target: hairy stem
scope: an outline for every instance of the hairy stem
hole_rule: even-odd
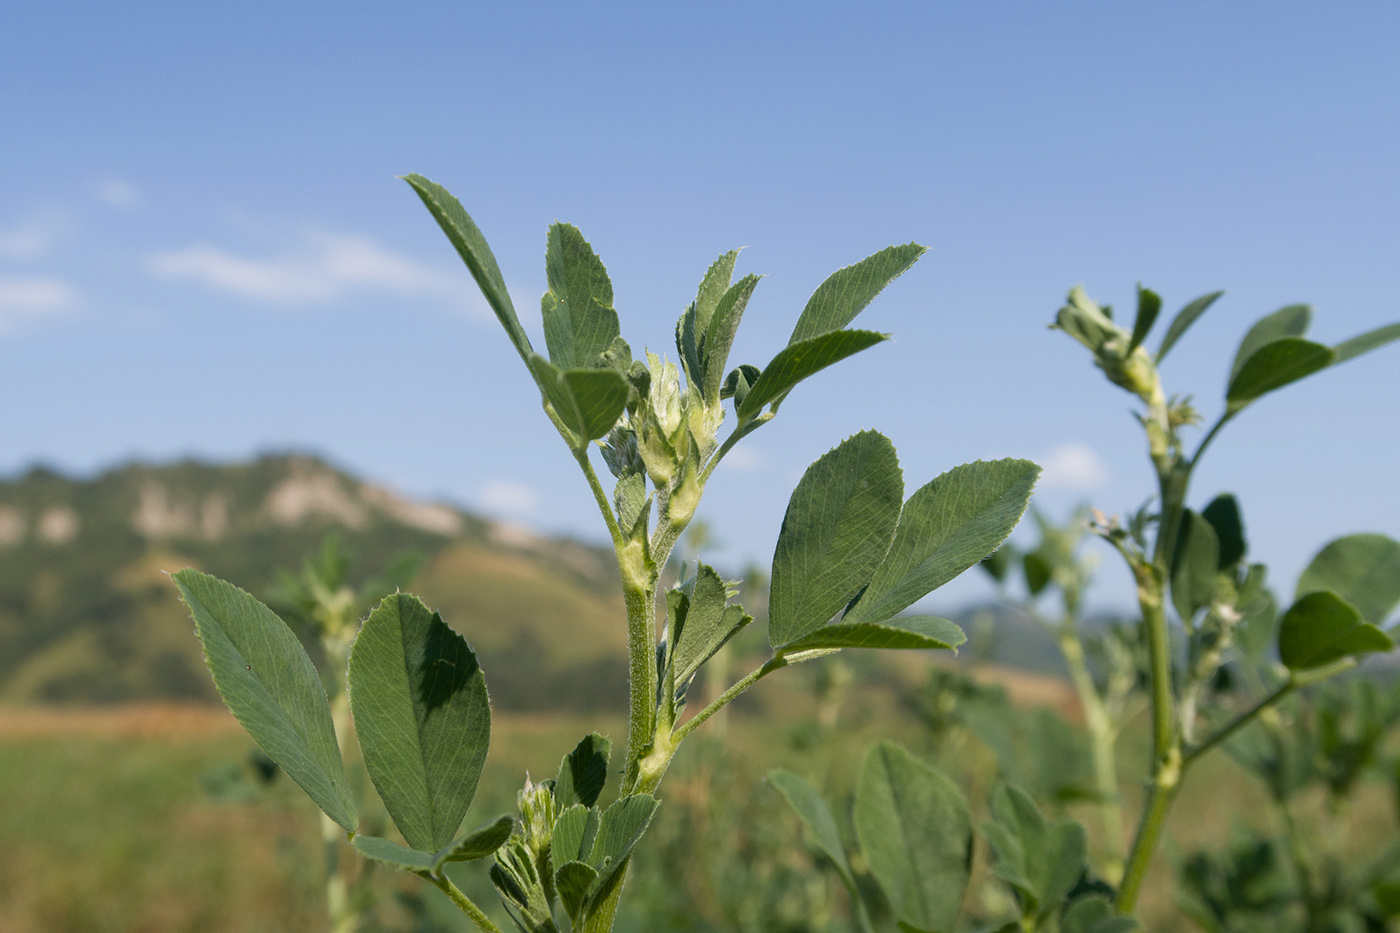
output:
[[[624,538],[618,524],[608,497],[593,467],[588,455],[588,447],[573,450],[575,456],[588,481],[596,502],[605,520],[615,549],[623,546]]]
[[[474,922],[479,929],[485,933],[505,933],[502,929],[498,926],[448,878],[444,875],[435,875],[425,872],[419,874],[446,894],[453,903]]]

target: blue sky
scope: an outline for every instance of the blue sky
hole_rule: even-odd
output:
[[[609,267],[628,341],[672,353],[671,328],[707,265],[721,250],[747,245],[739,270],[764,273],[733,357],[762,364],[784,341],[808,294],[827,274],[888,244],[916,240],[931,250],[859,319],[896,339],[810,381],[712,482],[703,512],[724,544],[715,561],[767,563],[789,492],[808,463],[849,433],[876,426],[899,447],[910,491],[949,466],[977,457],[1028,456],[1049,467],[1039,501],[1053,515],[1090,500],[1112,513],[1135,509],[1151,482],[1126,395],[1105,384],[1080,347],[1046,327],[1071,284],[1126,309],[1138,280],[1164,294],[1169,312],[1207,290],[1228,289],[1164,367],[1168,385],[1214,415],[1237,339],[1255,318],[1288,302],[1315,304],[1314,336],[1330,343],[1400,318],[1392,280],[1400,262],[1400,7],[1384,3],[585,4],[18,4],[0,7],[0,468],[10,474],[38,461],[85,474],[130,458],[243,458],[264,449],[309,448],[371,478],[539,527],[597,538],[588,490],[540,411],[531,383],[436,227],[397,175],[416,170],[452,188],[488,235],[520,308],[532,308],[543,287],[544,230],[556,218],[579,225]],[[1240,494],[1253,549],[1286,588],[1321,542],[1355,530],[1400,534],[1399,351],[1393,347],[1265,399],[1225,432],[1198,476],[1198,500],[1227,489]],[[946,604],[986,593],[975,580],[948,587]],[[1113,568],[1100,598],[1123,599],[1125,582]]]

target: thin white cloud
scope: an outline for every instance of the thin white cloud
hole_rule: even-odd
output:
[[[70,286],[58,279],[32,278],[0,278],[0,335],[8,335],[20,329],[29,322],[65,313],[70,310],[76,300],[76,294]]]
[[[335,233],[311,232],[304,235],[299,249],[284,255],[268,257],[248,257],[215,246],[198,245],[148,256],[147,269],[159,278],[195,281],[208,287],[268,303],[286,305],[315,305],[341,299],[355,292],[372,291],[402,294],[460,294],[463,283],[457,278],[388,249],[369,238]]]
[[[101,183],[97,189],[97,195],[103,202],[116,207],[128,208],[136,206],[140,200],[140,194],[134,186],[124,181],[116,179],[110,179]]]
[[[491,513],[515,516],[525,516],[533,512],[539,506],[539,498],[535,489],[518,481],[504,480],[488,481],[481,488],[478,500],[484,510]]]
[[[56,244],[71,232],[73,223],[64,215],[57,212],[45,212],[18,226],[0,230],[0,256],[14,260],[29,261],[41,259],[48,255]]]
[[[1082,443],[1075,442],[1057,446],[1043,459],[1042,473],[1039,485],[1043,488],[1052,488],[1082,491],[1091,491],[1100,487],[1106,482],[1108,474],[1107,467],[1093,449]]]

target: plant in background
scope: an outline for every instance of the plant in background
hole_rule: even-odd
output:
[[[775,418],[788,394],[808,376],[886,339],[886,335],[846,327],[882,289],[923,254],[916,243],[888,248],[832,275],[811,295],[786,346],[765,366],[729,364],[730,347],[758,276],[732,281],[737,250],[713,262],[676,327],[677,364],[650,353],[637,360],[621,336],[611,283],[601,262],[576,228],[558,223],[549,229],[546,254],[548,289],[541,302],[548,356],[535,352],[521,326],[486,240],[456,198],[426,178],[406,178],[457,249],[527,368],[547,415],[585,476],[615,549],[624,597],[629,648],[629,722],[617,799],[602,806],[611,744],[590,734],[565,758],[555,779],[523,785],[517,819],[502,814],[461,835],[489,745],[490,713],[484,676],[467,642],[417,599],[402,593],[385,598],[360,626],[348,653],[348,698],[365,767],[406,844],[361,833],[329,705],[314,667],[283,620],[232,584],[188,569],[174,577],[195,621],[216,686],[244,727],[367,856],[416,874],[439,888],[484,931],[500,929],[447,875],[450,863],[495,857],[489,873],[513,922],[526,933],[610,930],[634,849],[658,806],[656,792],[682,740],[755,683],[780,669],[849,648],[953,649],[965,639],[961,629],[946,619],[900,613],[996,549],[1024,512],[1039,468],[1024,459],[969,463],[952,469],[905,497],[902,473],[891,441],[871,430],[846,439],[808,468],[789,502],[772,565],[768,631],[772,655],[689,718],[684,717],[688,687],[707,660],[751,619],[726,581],[698,560],[678,585],[659,593],[660,572],[697,510],[708,479],[734,445]],[[616,480],[610,495],[593,467],[595,450]],[[719,433],[731,410],[735,423],[722,440]]]
[[[1279,664],[1264,666],[1264,692],[1254,704],[1226,722],[1229,701],[1215,690],[1221,669],[1241,641],[1274,639],[1276,615],[1262,565],[1247,563],[1243,519],[1235,497],[1222,493],[1198,511],[1190,508],[1192,475],[1218,433],[1253,402],[1287,385],[1400,338],[1400,322],[1331,346],[1306,339],[1312,311],[1305,305],[1288,306],[1254,323],[1241,342],[1226,382],[1224,409],[1191,454],[1184,433],[1201,419],[1189,397],[1167,396],[1158,369],[1182,335],[1221,295],[1206,295],[1186,305],[1171,323],[1155,355],[1143,345],[1163,305],[1157,294],[1140,287],[1132,331],[1117,325],[1108,307],[1100,307],[1076,286],[1053,324],[1083,344],[1111,382],[1135,395],[1143,407],[1138,414],[1157,479],[1155,496],[1124,523],[1099,517],[1092,529],[1121,555],[1134,577],[1148,662],[1152,751],[1147,797],[1117,892],[1117,909],[1132,912],[1171,805],[1191,764],[1296,690],[1354,667],[1360,656],[1393,648],[1393,639],[1379,626],[1398,598],[1396,578],[1377,565],[1377,554],[1394,543],[1378,535],[1333,542],[1300,582],[1297,598],[1276,623]],[[1183,641],[1174,648],[1167,610],[1175,610]],[[1077,649],[1075,638],[1060,640],[1072,655]],[[1051,578],[1067,565],[1049,561]],[[1093,707],[1095,689],[1080,689]]]

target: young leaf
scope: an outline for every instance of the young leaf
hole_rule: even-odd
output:
[[[865,331],[843,331],[828,333],[792,344],[780,351],[764,369],[738,408],[737,415],[743,421],[757,416],[768,402],[777,402],[800,381],[841,360],[887,339],[888,335]]]
[[[556,870],[555,885],[566,912],[572,922],[577,923],[580,913],[586,902],[589,889],[599,876],[596,870],[582,861],[574,860],[565,863]]]
[[[1334,348],[1336,355],[1334,363],[1340,363],[1361,355],[1400,338],[1400,321],[1373,330],[1338,344]]]
[[[1160,365],[1169,351],[1187,330],[1224,292],[1218,291],[1193,300],[1183,308],[1172,321],[1156,355],[1156,364]]]
[[[1284,614],[1279,627],[1278,641],[1280,661],[1293,672],[1319,667],[1349,656],[1388,651],[1395,647],[1390,637],[1376,626],[1364,621],[1357,609],[1330,591],[1319,591],[1303,596]]]
[[[866,622],[851,624],[840,622],[828,624],[784,646],[781,650],[785,656],[800,651],[829,648],[912,649],[921,650],[954,650],[966,640],[965,633],[954,623],[946,619],[928,616],[903,616],[878,623]]]
[[[612,369],[576,369],[561,371],[542,356],[532,353],[527,361],[543,391],[558,416],[582,443],[602,437],[612,430],[625,409],[629,393],[629,384],[626,378]]]
[[[1232,384],[1247,361],[1266,345],[1283,338],[1303,338],[1311,324],[1312,308],[1306,305],[1291,305],[1269,314],[1255,323],[1243,338],[1233,361],[1229,380]]]
[[[723,581],[713,569],[704,564],[698,564],[696,576],[688,590],[688,604],[683,623],[675,634],[674,662],[676,685],[682,685],[729,639],[753,619],[741,607],[726,605],[728,591]]]
[[[575,803],[561,811],[556,819],[551,840],[551,846],[555,861],[560,864],[574,860],[586,860],[592,851],[600,817],[599,811],[593,807]]]
[[[1400,542],[1380,534],[1356,534],[1337,539],[1329,543],[1316,555],[1300,577],[1297,587],[1296,598],[1315,591],[1330,590],[1356,608],[1363,619],[1377,625],[1382,624],[1400,600]]]
[[[318,673],[294,633],[278,616],[251,595],[229,583],[188,568],[173,574],[173,579],[194,620],[215,685],[231,712],[260,746],[337,824],[352,832],[357,828],[356,810],[337,743],[327,697]]]
[[[580,741],[574,750],[562,759],[554,789],[554,795],[560,812],[578,803],[591,808],[596,802],[606,783],[610,746],[609,740],[597,733],[592,733]]]
[[[479,826],[437,852],[434,857],[435,862],[433,870],[438,871],[444,863],[451,861],[472,861],[482,859],[495,853],[510,837],[516,822],[510,815],[503,815]]]
[[[453,841],[476,791],[489,744],[490,710],[484,676],[468,643],[412,595],[398,594],[385,599],[368,617],[352,647],[349,663],[349,695],[365,766],[396,826],[412,848],[435,853]]]
[[[725,369],[732,344],[745,308],[759,280],[758,275],[749,275],[740,280],[725,293],[718,304],[706,330],[701,361],[703,372],[702,396],[709,402],[719,398],[723,385]]]
[[[579,230],[571,225],[557,222],[550,227],[547,241],[546,270],[550,291],[542,305],[546,341],[551,361],[561,370],[595,368],[619,334],[618,316],[613,307],[612,287],[603,264]]]
[[[1127,353],[1132,353],[1143,341],[1149,332],[1160,312],[1162,304],[1162,298],[1151,290],[1143,288],[1138,285],[1138,304],[1133,331]]]
[[[850,266],[840,269],[823,282],[808,300],[789,340],[789,346],[823,334],[842,329],[852,320],[893,280],[910,268],[927,249],[913,242],[900,246],[890,246]]]
[[[711,319],[723,296],[730,291],[733,273],[740,250],[735,249],[723,254],[714,261],[708,269],[698,289],[695,301],[697,332],[702,333],[708,332]]]
[[[431,872],[437,870],[438,866],[435,854],[407,847],[388,839],[364,835],[356,835],[352,841],[354,848],[365,857],[402,870]]]
[[[879,622],[890,618],[987,556],[1005,540],[1024,512],[1040,468],[1030,461],[1009,459],[996,461],[978,461],[953,468],[916,491],[904,505],[892,543],[860,600],[846,613],[845,622]]]
[[[461,257],[520,355],[527,363],[532,350],[528,337],[520,324],[496,261],[483,235],[457,199],[444,188],[418,174],[411,174],[403,177],[419,196]]]
[[[600,886],[619,869],[648,827],[660,802],[649,794],[635,794],[616,801],[603,812],[588,862],[599,871],[599,875],[596,884]]]
[[[871,872],[888,899],[899,921],[921,930],[952,931],[969,880],[972,852],[972,836],[969,810],[960,790],[946,777],[918,761],[903,748],[887,741],[872,748],[865,758],[856,796],[855,826]]]
[[[848,863],[835,820],[829,808],[815,787],[795,773],[782,769],[776,769],[768,773],[768,781],[780,792],[810,831],[817,844],[832,862],[849,890],[856,891],[856,883]]]
[[[771,643],[778,648],[820,628],[848,603],[875,572],[896,530],[903,490],[902,475],[892,443],[878,432],[864,431],[846,440],[810,466],[792,494],[779,536],[772,565],[769,630]]]
[[[1198,610],[1210,605],[1214,599],[1220,562],[1220,545],[1211,523],[1194,511],[1185,510],[1172,564],[1171,598],[1181,620],[1189,625]]]
[[[1328,367],[1335,361],[1335,352],[1332,348],[1299,338],[1285,337],[1264,345],[1240,365],[1229,384],[1226,396],[1229,411],[1237,411],[1258,398],[1266,394]]]
[[[1247,550],[1242,519],[1238,503],[1233,495],[1226,493],[1216,497],[1202,510],[1201,515],[1211,526],[1214,531],[1219,544],[1219,569],[1224,570],[1235,566],[1243,557]]]

